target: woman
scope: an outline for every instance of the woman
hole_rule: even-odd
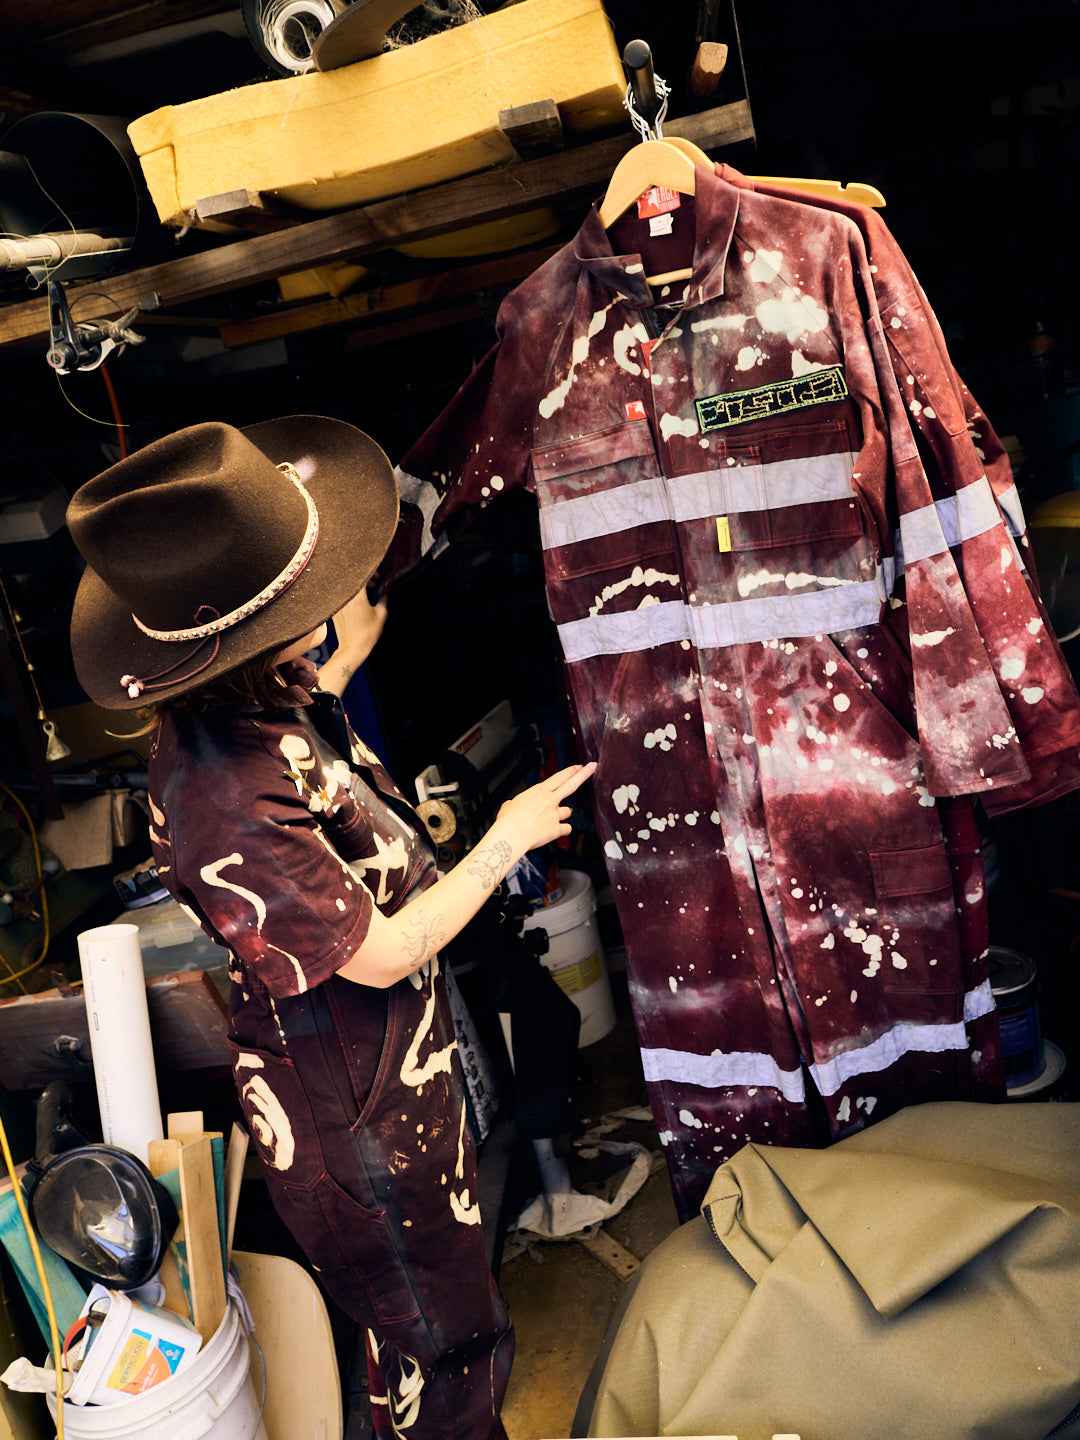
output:
[[[369,605],[363,590],[389,543],[397,521],[397,494],[389,462],[372,440],[342,421],[299,415],[238,430],[218,422],[192,426],[134,453],[81,488],[68,509],[69,528],[87,561],[72,615],[72,647],[79,679],[94,701],[112,709],[149,709],[151,838],[161,880],[231,955],[230,1036],[238,1092],[274,1203],[335,1301],[366,1328],[376,1433],[483,1440],[504,1434],[498,1416],[512,1354],[512,1330],[485,1260],[460,1072],[438,950],[459,932],[524,853],[569,832],[567,798],[594,769],[575,765],[508,801],[478,847],[440,879],[422,826],[372,753],[353,736],[337,698],[380,632],[383,611]],[[327,617],[334,617],[339,647],[318,675],[305,655],[325,637]]]

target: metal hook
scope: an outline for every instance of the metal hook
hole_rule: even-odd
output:
[[[624,103],[633,124],[643,141],[662,139],[662,124],[667,112],[670,88],[663,79],[655,74],[651,50],[647,42],[637,39],[629,42],[623,52],[623,62],[630,76]]]

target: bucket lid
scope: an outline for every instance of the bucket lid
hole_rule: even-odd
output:
[[[550,905],[537,907],[523,922],[524,929],[542,928],[550,935],[562,934],[586,922],[596,909],[595,892],[590,877],[582,872],[565,870],[558,872],[563,891],[559,899]]]

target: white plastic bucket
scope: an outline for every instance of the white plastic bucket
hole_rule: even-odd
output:
[[[126,1405],[134,1395],[146,1393],[191,1365],[201,1348],[201,1337],[193,1325],[173,1313],[138,1301],[119,1291],[104,1291],[90,1296],[96,1310],[107,1307],[101,1327],[85,1336],[85,1355],[66,1393],[69,1405]]]
[[[236,1307],[230,1302],[220,1327],[187,1367],[143,1394],[133,1396],[121,1404],[85,1407],[64,1402],[64,1431],[73,1440],[91,1436],[96,1440],[197,1440],[212,1433],[215,1440],[267,1440],[258,1393],[249,1373],[250,1350]],[[48,1403],[55,1418],[56,1398],[49,1394]]]
[[[579,1046],[585,1047],[605,1036],[614,1028],[616,1017],[604,952],[595,915],[596,899],[592,882],[585,873],[567,870],[558,872],[563,895],[551,904],[537,908],[522,924],[525,929],[543,929],[549,937],[548,952],[539,957],[564,992],[573,1000],[581,1015]]]

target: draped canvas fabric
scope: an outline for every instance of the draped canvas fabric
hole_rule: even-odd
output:
[[[1080,1272],[1080,1105],[1059,1103],[992,1106],[953,1102],[915,1106],[823,1151],[747,1146],[716,1172],[699,1215],[648,1255],[603,1367],[588,1432],[591,1436],[728,1435],[755,1440],[791,1433],[805,1440],[1033,1440],[1080,1435],[1080,1419],[1061,1425],[1080,1402],[1080,1339],[1074,1322]]]

